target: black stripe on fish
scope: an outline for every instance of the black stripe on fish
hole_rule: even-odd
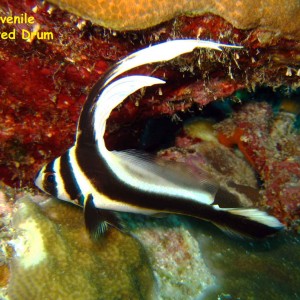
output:
[[[43,182],[43,186],[44,190],[55,197],[57,197],[58,192],[56,187],[57,185],[57,181],[56,183],[55,176],[58,174],[55,174],[54,167],[54,165],[55,161],[53,161],[48,164],[47,165],[44,172],[45,172],[45,178]]]
[[[94,134],[95,134],[92,120],[94,113],[95,109],[95,105],[98,99],[104,88],[104,84],[110,75],[113,70],[118,68],[118,63],[111,68],[111,71],[108,71],[103,78],[102,78],[95,84],[90,92],[81,112],[78,124],[76,139],[76,143],[79,145],[94,142],[95,138]]]
[[[126,182],[119,179],[113,172],[107,163],[107,162],[102,159],[97,150],[96,145],[94,146],[89,145],[89,147],[76,147],[76,158],[80,168],[90,182],[99,193],[105,195],[109,198],[118,202],[122,202],[135,207],[147,210],[156,210],[159,212],[163,211],[178,212],[180,207],[186,205],[186,202],[198,202],[191,199],[183,199],[179,197],[177,198],[163,193],[159,194],[144,190],[140,185],[134,188],[130,185],[126,184]]]
[[[64,187],[69,196],[71,200],[78,199],[80,202],[80,199],[82,199],[81,195],[81,191],[76,181],[76,179],[72,170],[72,166],[70,163],[69,151],[67,151],[61,156],[60,163],[60,174],[62,178],[64,185]],[[79,204],[83,205],[83,202]]]
[[[262,238],[275,233],[282,228],[279,222],[273,217],[268,215],[264,212],[254,209],[241,208],[227,209],[223,209],[216,206],[206,205],[194,200],[188,200],[163,194],[155,194],[150,191],[145,191],[138,188],[134,189],[118,179],[106,163],[102,161],[95,147],[88,149],[76,149],[77,160],[81,169],[90,180],[95,188],[100,192],[104,194],[111,199],[143,209],[155,210],[159,213],[161,212],[185,215],[200,219],[206,220],[214,223],[223,230],[254,238]],[[85,218],[90,218],[87,213]]]
[[[235,208],[242,207],[241,202],[239,196],[230,192],[229,190],[222,186],[220,186],[215,196],[214,201],[212,204],[213,205],[217,205],[221,207],[222,208],[230,208],[234,207]]]
[[[169,213],[182,214],[210,221],[223,228],[228,228],[232,231],[238,231],[245,235],[256,237],[263,237],[273,233],[282,228],[280,222],[275,218],[255,209],[220,208],[217,204],[212,206],[215,194],[214,185],[204,178],[201,182],[200,189],[195,189],[195,183],[190,184],[185,180],[176,180],[176,176],[160,177],[158,172],[151,172],[157,169],[150,163],[144,165],[150,168],[145,169],[130,167],[136,161],[131,157],[129,162],[122,160],[125,156],[114,153],[109,153],[105,147],[103,137],[106,121],[112,109],[122,102],[129,95],[140,88],[164,82],[156,78],[144,76],[127,76],[121,79],[114,79],[121,74],[135,67],[149,63],[169,60],[181,54],[190,52],[197,47],[211,48],[220,50],[220,46],[228,46],[209,42],[194,40],[180,40],[163,43],[134,53],[117,64],[94,86],[82,110],[77,130],[76,142],[70,158],[73,163],[72,169],[78,185],[85,194],[85,209],[86,225],[89,230],[98,230],[96,224],[87,218],[100,216],[101,228],[107,224],[105,220],[110,218],[105,210],[102,215],[94,212],[100,208],[105,209],[146,213]],[[215,199],[215,203],[222,203],[220,192]],[[181,46],[170,48],[171,44]],[[52,195],[57,196],[57,192],[53,191]]]
[[[222,209],[215,206],[201,205],[203,206],[194,206],[191,214],[189,214],[189,210],[188,206],[184,208],[183,214],[202,219],[209,221],[213,223],[222,230],[226,232],[235,236],[244,236],[258,239],[263,238],[267,236],[273,235],[284,227],[279,223],[277,219],[269,215],[263,211],[258,210],[253,208],[242,208]]]

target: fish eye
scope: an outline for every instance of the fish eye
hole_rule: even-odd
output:
[[[55,183],[55,178],[54,173],[48,173],[47,175],[46,173],[46,178],[47,182],[52,184]]]

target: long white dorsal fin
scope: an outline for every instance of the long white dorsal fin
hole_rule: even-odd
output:
[[[106,87],[100,95],[96,103],[94,112],[93,125],[96,141],[98,144],[99,151],[104,155],[106,149],[104,143],[103,137],[105,130],[106,122],[111,112],[114,108],[125,100],[128,96],[136,91],[141,88],[158,84],[164,84],[165,81],[154,77],[138,75],[130,76],[124,77],[113,82]]]
[[[232,45],[223,44],[214,42],[194,39],[181,39],[177,40],[173,40],[162,43],[152,46],[146,48],[135,52],[122,60],[118,63],[117,67],[113,69],[111,73],[103,85],[105,86],[115,78],[121,74],[136,67],[151,63],[168,61],[172,59],[185,53],[188,53],[192,51],[196,48],[204,48],[217,50],[222,51],[221,47],[234,48],[243,48],[242,46]]]
[[[104,133],[102,120],[106,121],[109,115],[109,109],[112,110],[128,96],[135,91],[140,88],[165,82],[158,82],[158,78],[156,83],[149,77],[142,78],[127,76],[131,78],[125,79],[125,81],[119,80],[113,81],[116,77],[136,67],[156,62],[164,62],[172,59],[182,54],[190,52],[197,48],[204,48],[213,49],[221,51],[223,47],[232,48],[242,48],[241,46],[221,44],[219,43],[194,39],[183,39],[179,40],[173,40],[158,44],[135,52],[118,62],[111,70],[107,72],[104,78],[99,81],[94,87],[88,99],[83,107],[78,127],[76,139],[92,140],[95,135],[96,130],[98,141],[100,141],[100,132]],[[91,115],[94,120],[98,119],[92,124],[100,127],[94,131],[95,126],[90,130],[87,129]],[[111,93],[114,96],[118,96],[118,101],[108,101]],[[133,84],[133,79],[137,79],[136,87]],[[130,85],[126,88],[126,79]],[[112,88],[116,88],[116,92],[112,92]],[[98,112],[103,109],[103,113]],[[122,86],[123,92],[119,87]]]

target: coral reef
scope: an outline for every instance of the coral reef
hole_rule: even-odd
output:
[[[83,226],[82,213],[81,209],[49,199],[46,203],[38,205],[32,201],[32,197],[26,196],[18,200],[16,213],[14,215],[13,225],[16,231],[14,238],[11,242],[15,251],[14,257],[11,263],[11,276],[8,288],[9,299],[30,299],[34,298],[47,299],[151,299],[154,288],[153,274],[146,255],[141,246],[135,239],[116,230],[111,230],[107,236],[97,243],[93,243],[89,238]]]
[[[11,225],[12,216],[14,204],[14,194],[11,188],[7,187],[0,182],[0,299],[8,299],[7,294],[7,288],[10,277],[10,268],[9,263],[12,258],[14,252],[12,247],[9,243],[12,239],[15,232],[14,228]]]
[[[264,183],[264,190],[263,204],[270,207],[272,213],[287,225],[293,227],[299,232],[300,206],[300,164],[299,160],[300,154],[300,139],[295,127],[296,115],[290,112],[281,111],[276,114],[274,113],[270,104],[265,102],[254,102],[240,107],[237,112],[231,117],[218,124],[218,136],[221,143],[227,146],[237,145],[240,150],[258,173],[261,179]]]
[[[84,226],[82,209],[66,203],[27,192],[14,196],[16,202],[13,217],[10,203],[7,196],[3,196],[1,222],[3,219],[1,247],[1,283],[2,299],[8,295],[8,299],[31,299],[35,297],[43,299],[143,299],[193,299],[198,296],[215,283],[214,278],[208,270],[202,257],[197,243],[186,228],[181,225],[176,218],[169,218],[163,221],[159,218],[156,222],[151,218],[136,217],[136,219],[125,215],[131,235],[122,233],[112,228],[96,243],[90,240]],[[9,218],[11,222],[3,222]]]
[[[222,199],[223,205],[228,205],[228,207],[237,206],[247,207],[252,206],[261,206],[261,198],[256,176],[254,171],[242,155],[241,153],[234,152],[229,148],[221,144],[217,139],[217,132],[214,127],[219,123],[213,124],[210,120],[208,123],[205,119],[201,118],[186,123],[183,130],[180,135],[176,137],[175,146],[167,149],[161,150],[157,155],[163,159],[182,162],[187,166],[190,172],[197,176],[204,168],[222,187],[218,194]],[[225,193],[228,190],[231,194]],[[225,203],[227,198],[228,204]],[[231,201],[235,201],[233,205]]]
[[[114,288],[125,293],[133,283],[135,296],[137,282],[133,282],[134,277],[143,281],[138,281],[145,291],[153,284],[153,275],[149,269],[148,260],[153,269],[157,284],[157,299],[195,299],[200,292],[207,299],[250,299],[254,297],[273,299],[291,299],[299,293],[299,267],[300,263],[299,250],[299,239],[292,236],[284,236],[261,243],[237,241],[227,237],[214,227],[204,222],[188,222],[185,218],[171,217],[165,219],[136,216],[123,216],[130,230],[144,245],[147,257],[136,240],[114,230],[98,244],[93,244],[88,240],[82,224],[82,210],[66,203],[48,199],[44,196],[18,193],[2,186],[1,195],[1,267],[5,261],[7,273],[0,273],[2,278],[7,277],[0,288],[0,299],[32,299],[30,292],[45,293],[47,297],[54,294],[58,298],[71,299],[78,288],[82,288],[76,299],[89,292],[89,300],[99,290],[103,291],[104,287],[101,283],[109,284],[109,289],[95,299],[110,298],[111,294],[107,295]],[[35,231],[36,235],[24,240],[29,233],[28,229],[35,229],[32,225],[42,223],[48,235],[44,236]],[[46,253],[36,252],[33,246],[44,246]],[[16,205],[13,225],[11,223],[12,204]],[[37,277],[46,265],[46,275],[42,277]],[[126,250],[134,250],[136,257],[131,257]],[[128,271],[134,276],[129,279],[125,269],[131,266]],[[7,281],[11,278],[8,289],[10,298],[7,294]],[[25,288],[25,294],[19,295],[21,288]],[[61,292],[70,290],[70,294],[65,296]],[[118,273],[120,281],[114,280]],[[39,257],[40,264],[34,264]],[[125,268],[118,269],[122,264]],[[33,253],[38,254],[34,258]],[[33,270],[39,272],[33,274]],[[122,282],[126,285],[120,286]]]
[[[207,288],[210,288],[216,284],[215,279],[208,268],[203,258],[197,242],[191,234],[187,225],[181,220],[174,216],[162,219],[127,216],[127,223],[131,231],[141,242],[144,246],[149,256],[150,262],[157,280],[159,295],[159,299],[169,300],[170,299],[194,299],[205,293]]]
[[[258,28],[274,31],[280,34],[293,36],[299,38],[300,16],[300,3],[296,0],[292,1],[288,0],[279,2],[273,0],[257,1],[254,7],[253,2],[248,0],[241,0],[237,2],[233,0],[227,0],[217,1],[213,0],[191,1],[183,1],[175,3],[171,0],[159,1],[155,0],[149,1],[143,0],[138,2],[134,1],[109,1],[103,0],[91,1],[69,0],[50,0],[50,2],[55,3],[62,8],[79,15],[92,21],[97,24],[117,30],[137,30],[151,27],[160,23],[171,19],[179,15],[187,14],[191,15],[199,15],[207,13],[212,13],[221,16],[236,27],[242,29]]]
[[[9,1],[3,0],[0,4],[0,14],[5,17],[23,14],[34,17],[34,24],[12,24],[1,22],[0,32],[16,32],[16,39],[0,39],[0,180],[13,187],[30,187],[37,170],[47,161],[59,155],[72,145],[81,108],[92,86],[112,64],[132,52],[152,44],[175,38],[198,38],[242,45],[243,50],[218,52],[201,50],[168,63],[142,67],[132,71],[138,74],[149,74],[167,80],[167,84],[159,89],[148,89],[131,97],[111,114],[106,131],[106,144],[111,149],[140,148],[147,149],[145,129],[151,122],[165,116],[174,124],[171,131],[160,131],[163,142],[175,136],[170,148],[158,152],[159,156],[184,162],[189,168],[197,173],[197,167],[206,168],[224,186],[236,195],[241,206],[257,206],[268,209],[290,228],[299,232],[299,179],[300,175],[299,156],[299,82],[300,70],[299,1],[261,1],[254,7],[246,1],[234,2],[235,7],[230,9],[232,1],[189,1],[190,5],[199,4],[201,8],[187,7],[184,12],[180,7],[185,2],[160,10],[150,10],[155,13],[167,11],[173,14],[156,19],[149,14],[151,21],[171,20],[150,29],[124,32],[103,28],[44,1],[32,0]],[[285,236],[260,244],[231,241],[204,222],[195,222],[177,217],[170,217],[165,220],[127,215],[127,221],[132,236],[111,229],[98,245],[90,242],[83,226],[82,211],[78,208],[30,193],[24,198],[1,184],[0,197],[0,299],[32,299],[33,293],[46,300],[49,294],[55,298],[122,299],[146,299],[156,293],[162,299],[192,299],[204,293],[216,282],[221,285],[209,293],[206,299],[269,298],[290,299],[299,293],[299,238]],[[257,95],[249,94],[259,86],[267,86],[276,91],[284,88],[288,91],[281,94],[280,107],[277,112],[271,95],[257,97],[265,101],[256,102]],[[115,26],[127,26],[122,17],[140,27],[133,9],[129,14],[119,15],[114,2],[110,2],[111,13],[104,16],[115,19]],[[44,39],[33,36],[26,39],[22,38],[22,29],[33,33],[52,32],[54,39]],[[216,102],[222,108],[213,112],[214,120],[206,121],[200,111],[209,111]],[[202,117],[182,125],[181,119],[185,120],[193,115]],[[156,2],[140,2],[144,9]],[[242,98],[246,89],[248,94],[246,101]],[[109,25],[111,21],[103,19],[104,24]],[[153,148],[161,145],[156,140]],[[233,105],[227,105],[229,96]],[[84,17],[95,18],[82,13]]]
[[[292,101],[284,99],[277,105],[271,103],[254,101],[237,104],[232,104],[234,109],[230,116],[219,122],[208,121],[202,118],[190,121],[184,126],[183,131],[175,138],[175,147],[166,149],[159,152],[160,156],[166,159],[184,162],[192,170],[204,168],[214,176],[218,182],[228,190],[237,195],[242,206],[257,206],[267,209],[289,228],[292,228],[299,232],[300,209],[300,165],[299,161],[300,149],[299,129],[297,129],[297,116],[300,112],[297,100]],[[226,108],[222,107],[223,113]]]
[[[259,29],[251,30],[239,30],[223,19],[215,15],[207,15],[196,17],[181,17],[151,29],[137,32],[119,33],[95,26],[73,15],[54,8],[50,4],[34,0],[28,1],[8,1],[0,2],[1,15],[5,16],[25,14],[34,17],[34,24],[1,24],[1,33],[16,30],[16,39],[2,39],[0,47],[0,90],[1,94],[0,113],[0,178],[9,185],[18,187],[31,185],[36,172],[44,162],[58,156],[72,144],[81,107],[92,86],[112,63],[137,49],[172,38],[197,38],[217,40],[226,43],[243,44],[245,50],[220,53],[212,51],[201,51],[177,60],[170,64],[145,67],[134,71],[168,79],[169,84],[156,91],[148,92],[143,96],[138,94],[125,103],[122,108],[113,112],[107,128],[107,144],[112,149],[136,147],[140,132],[148,118],[152,116],[171,115],[175,117],[175,113],[189,110],[196,103],[200,108],[215,100],[230,96],[234,92],[244,87],[251,88],[263,84],[274,87],[284,84],[293,87],[299,85],[298,69],[300,50],[298,40],[289,40]],[[24,28],[29,31],[53,32],[53,40],[36,38],[25,40],[21,38],[21,33]]]
[[[30,193],[14,195],[6,188],[2,211],[1,219],[11,217],[12,197],[16,199],[14,218],[1,227],[1,266],[5,262],[7,273],[0,273],[7,278],[0,289],[1,299],[32,299],[32,294],[44,296],[45,300],[62,297],[66,299],[84,299],[116,299],[115,295],[120,299],[148,299],[141,296],[153,292],[154,299],[196,299],[200,294],[206,299],[215,299],[219,296],[230,295],[231,299],[242,298],[249,299],[254,295],[263,298],[287,298],[300,291],[297,283],[299,279],[299,240],[294,237],[283,236],[263,243],[254,243],[231,239],[206,222],[193,222],[189,219],[172,216],[162,219],[126,214],[123,217],[128,229],[135,238],[123,234],[113,229],[109,230],[108,235],[95,244],[89,240],[83,226],[82,210],[63,202]],[[270,268],[273,274],[270,278]],[[155,279],[155,286],[153,280],[153,272]]]

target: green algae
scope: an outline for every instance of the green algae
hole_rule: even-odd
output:
[[[82,210],[78,208],[52,199],[45,205],[41,206],[31,201],[26,197],[18,202],[18,208],[14,218],[14,225],[17,231],[17,236],[13,242],[16,253],[11,266],[12,274],[8,288],[8,295],[10,300],[43,299],[95,299],[99,300],[122,299],[151,299],[154,291],[154,277],[146,255],[140,243],[134,238],[113,229],[97,243],[92,242],[85,231]]]

